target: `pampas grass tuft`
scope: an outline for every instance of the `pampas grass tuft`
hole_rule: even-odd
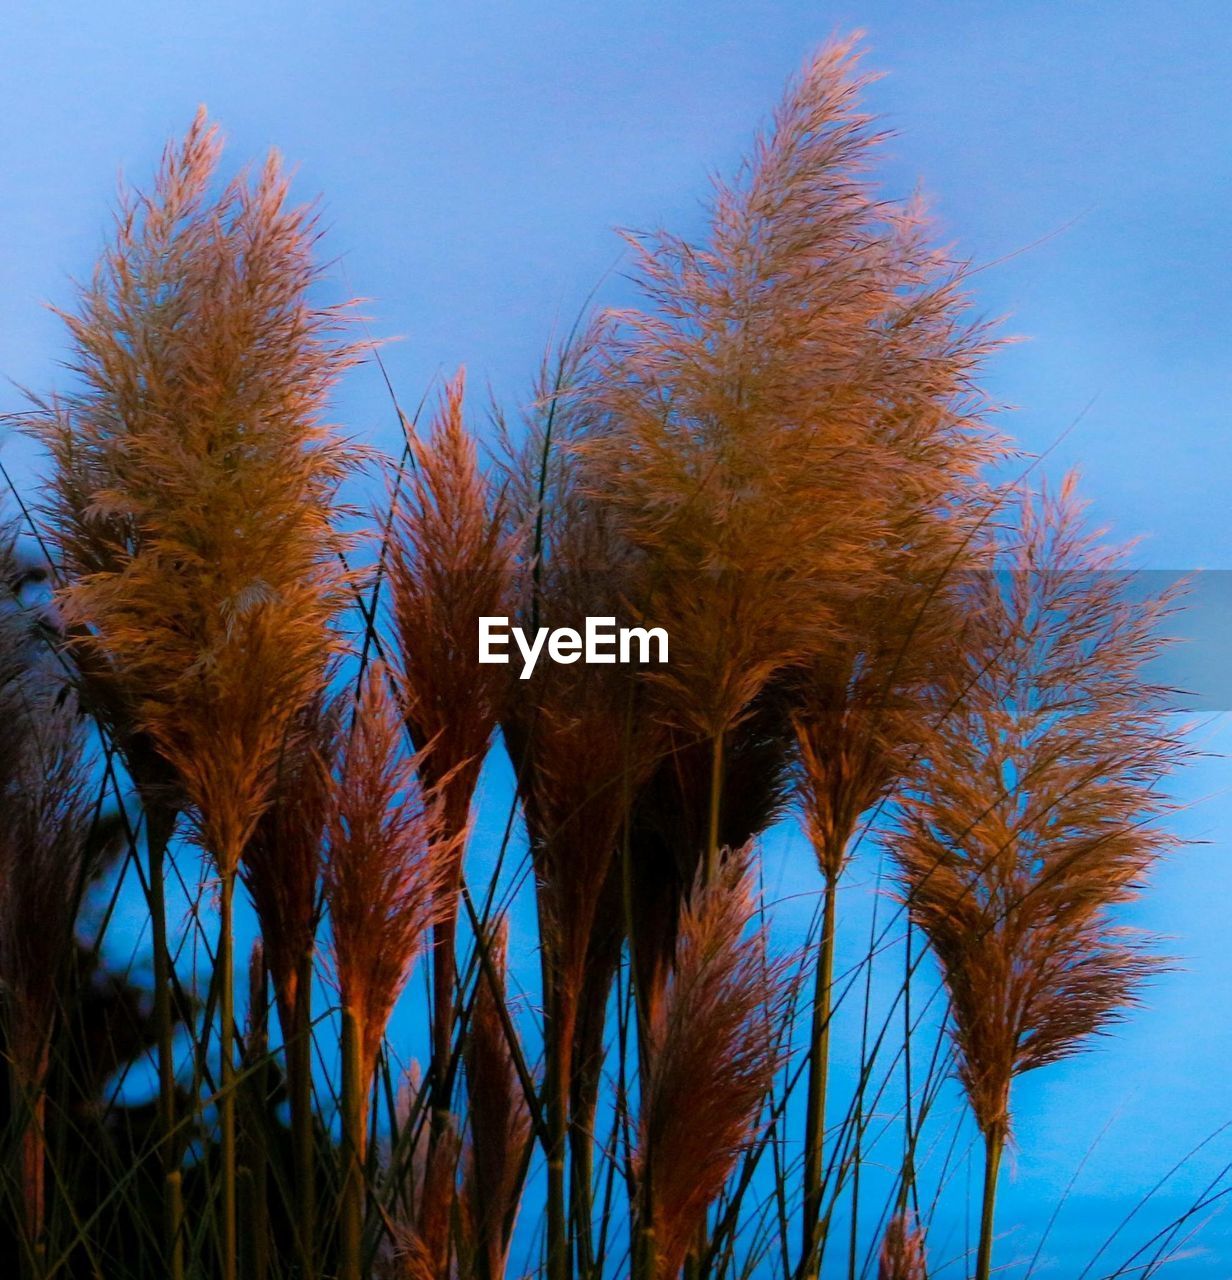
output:
[[[1020,529],[1004,570],[968,575],[963,587],[969,622],[965,661],[951,668],[943,688],[949,712],[937,729],[905,807],[902,831],[891,838],[909,911],[937,954],[949,993],[959,1074],[988,1149],[985,1212],[977,1274],[985,1280],[991,1267],[992,1213],[1000,1155],[1011,1126],[1010,1091],[1014,1076],[1068,1057],[1126,1015],[1142,982],[1158,965],[1142,938],[1116,922],[1116,910],[1136,896],[1152,863],[1176,842],[1159,823],[1167,808],[1159,783],[1182,757],[1181,743],[1169,722],[1169,693],[1150,684],[1145,665],[1162,650],[1159,628],[1168,599],[1135,600],[1121,558],[1084,531],[1072,476],[1055,497],[1020,502]]]

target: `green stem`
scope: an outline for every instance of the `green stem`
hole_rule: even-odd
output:
[[[253,1280],[267,1280],[270,1261],[269,1176],[265,1121],[269,1088],[268,1055],[268,1007],[264,963],[254,955],[255,962],[250,968],[249,1036],[245,1049],[244,1061],[247,1074],[245,1120],[245,1172],[249,1180],[250,1193],[246,1204],[247,1220],[245,1234],[248,1247],[246,1274]]]
[[[994,1125],[985,1136],[986,1154],[980,1233],[977,1257],[976,1280],[989,1280],[991,1275],[995,1209],[999,1172],[1004,1143],[1004,1133],[1001,1125]]]
[[[364,1097],[366,1084],[362,1079],[360,1028],[354,1014],[344,1008],[342,1016],[342,1111],[344,1167],[340,1203],[341,1245],[340,1280],[361,1280],[361,1263],[363,1214],[363,1164],[365,1145]]]
[[[169,1280],[183,1280],[182,1204],[182,1182],[176,1133],[176,1101],[173,1047],[174,1030],[171,999],[171,960],[167,934],[165,900],[165,859],[176,816],[155,803],[146,807],[148,873],[154,976],[154,1015],[157,1046],[159,1088],[157,1108],[163,1189],[163,1228]]]
[[[446,1130],[450,1119],[450,1071],[454,1006],[455,946],[457,920],[456,909],[451,907],[449,914],[433,927],[433,1009],[431,1085],[431,1132],[433,1145]]]
[[[905,1213],[915,1190],[915,1121],[913,1113],[912,1019],[911,982],[913,973],[912,952],[913,931],[909,917],[906,922],[905,947],[905,969],[903,989],[904,1027],[903,1031],[904,1091],[905,1098],[904,1117],[905,1140],[902,1179],[897,1208],[900,1214]]]
[[[644,1215],[640,1221],[637,1239],[635,1245],[633,1280],[658,1280],[657,1242],[653,1217],[653,1206],[651,1198],[647,1193],[644,1202]]]
[[[569,1280],[570,1262],[566,1184],[566,1155],[568,1120],[567,1061],[569,1028],[560,1008],[561,998],[558,989],[547,997],[550,1013],[546,1027],[547,1035],[545,1070],[545,1105],[547,1133],[547,1231],[548,1253],[547,1280]]]
[[[311,998],[313,974],[313,956],[309,950],[300,960],[292,1025],[288,1028],[287,1057],[288,1080],[295,1167],[295,1178],[298,1225],[298,1245],[302,1275],[308,1280],[315,1275],[316,1164],[311,1067],[312,1045],[312,1027]]]
[[[219,1100],[221,1139],[222,1225],[222,1280],[236,1280],[237,1269],[236,1188],[236,1135],[234,1045],[234,979],[233,936],[234,860],[227,860],[231,870],[223,870],[221,878],[220,931],[218,950],[218,976],[220,988],[220,1018],[221,1090]]]
[[[46,1096],[44,1086],[45,1070],[35,1070],[27,1080],[26,1072],[9,1063],[11,1110],[19,1125],[20,1140],[17,1146],[18,1184],[21,1188],[23,1240],[21,1275],[28,1280],[42,1280],[45,1269],[45,1243],[44,1239],[46,1168],[47,1153],[45,1135]]]
[[[571,1207],[572,1233],[576,1242],[579,1276],[590,1277],[594,1269],[592,1226],[593,1207],[591,1190],[593,1181],[593,1156],[592,1137],[589,1124],[583,1126],[575,1121],[569,1126],[569,1144],[571,1156]]]
[[[803,1196],[803,1255],[800,1273],[806,1280],[816,1280],[820,1270],[820,1232],[826,1111],[835,936],[837,885],[835,878],[827,874],[824,887],[822,932],[817,957],[811,1031],[805,1137],[805,1154]]]

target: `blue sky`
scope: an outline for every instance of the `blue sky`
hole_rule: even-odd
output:
[[[475,389],[516,408],[551,333],[567,326],[597,284],[601,302],[626,298],[613,227],[665,224],[686,234],[698,230],[709,174],[731,169],[793,70],[831,31],[866,30],[870,67],[885,71],[868,101],[898,132],[882,167],[888,193],[928,192],[944,239],[985,269],[973,278],[977,307],[1025,339],[997,356],[986,382],[1013,410],[1002,423],[1031,452],[1050,448],[1045,473],[1080,466],[1096,517],[1120,538],[1140,538],[1136,562],[1160,569],[1232,568],[1227,488],[1232,475],[1232,260],[1228,193],[1232,191],[1232,13],[1220,2],[819,3],[642,2],[243,4],[8,5],[0,99],[0,373],[17,384],[46,387],[62,350],[59,326],[42,304],[69,300],[68,276],[86,274],[101,243],[118,172],[144,183],[165,138],[183,130],[202,101],[225,128],[235,163],[277,145],[296,168],[302,195],[320,195],[340,289],[364,296],[375,334],[400,337],[385,359],[402,399],[413,402],[437,374],[466,363]],[[1023,1082],[1005,1209],[1038,1232],[1077,1163],[1109,1121],[1047,1248],[1063,1277],[1186,1150],[1232,1116],[1225,1064],[1232,1058],[1232,964],[1226,939],[1232,809],[1221,750],[1232,744],[1224,716],[1204,724],[1196,740],[1207,753],[1180,780],[1178,828],[1195,843],[1162,869],[1137,921],[1167,936],[1179,968],[1158,983],[1134,1021],[1096,1054]],[[340,397],[339,414],[357,434],[392,447],[394,426],[376,373],[361,369]],[[1232,1230],[1216,1221],[1204,1237],[1207,1251],[1170,1271],[1180,1277],[1226,1276]],[[776,847],[771,856],[785,894],[814,890],[802,848]],[[1176,1180],[1195,1193],[1232,1151],[1227,1138],[1204,1151]],[[30,448],[7,440],[0,455],[20,479],[30,475]],[[19,393],[5,386],[0,409],[17,408]]]

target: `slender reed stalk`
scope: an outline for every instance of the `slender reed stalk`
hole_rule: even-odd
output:
[[[297,1209],[297,1235],[302,1267],[309,1276],[315,1264],[317,1217],[317,1158],[312,1080],[313,1026],[311,995],[314,968],[312,952],[302,953],[297,969],[296,986],[302,996],[296,1000],[290,1026],[284,1033],[287,1038],[287,1062],[294,1154]]]
[[[218,1100],[220,1134],[219,1173],[221,1206],[222,1270],[226,1277],[236,1276],[238,1266],[235,1066],[234,1019],[234,967],[233,912],[235,873],[224,870],[221,877],[219,895],[219,929],[215,971],[219,990],[220,1052],[220,1080]]]
[[[166,923],[165,865],[168,848],[175,824],[175,811],[155,800],[145,805],[148,879],[154,973],[154,1013],[157,1043],[158,1075],[158,1121],[162,1136],[161,1153],[163,1188],[163,1228],[170,1280],[182,1280],[184,1267],[182,1176],[179,1157],[179,1144],[173,1139],[176,1123],[176,1097],[171,980],[171,962]]]
[[[704,863],[704,871],[706,882],[712,880],[717,872],[720,844],[720,821],[722,805],[722,789],[724,773],[724,734],[720,732],[714,735],[711,744],[711,762],[706,849]]]
[[[902,531],[910,556],[886,557],[884,581],[852,607],[847,640],[824,648],[792,687],[792,717],[797,749],[796,796],[823,881],[821,929],[815,960],[807,1078],[802,1201],[803,1219],[800,1264],[803,1276],[815,1277],[819,1270],[825,1170],[825,1133],[832,1018],[834,1014],[834,957],[841,881],[863,820],[897,792],[914,757],[922,750],[936,715],[936,681],[940,673],[963,658],[957,638],[962,634],[955,607],[953,581],[969,570],[972,557],[955,544],[964,526],[960,520],[943,522],[917,512],[904,516]]]
[[[810,1053],[808,1068],[804,1139],[803,1202],[804,1237],[802,1257],[805,1261],[805,1275],[816,1275],[820,1262],[812,1262],[820,1248],[819,1232],[822,1204],[826,1110],[828,1086],[837,907],[837,881],[827,876],[824,883],[821,933],[815,969],[815,979],[809,1041]]]
[[[1002,1126],[993,1125],[984,1134],[985,1148],[985,1157],[979,1233],[976,1260],[976,1280],[988,1280],[992,1273],[995,1217],[995,1210],[1001,1160],[1005,1141],[1005,1133]]]
[[[880,136],[857,106],[865,82],[850,43],[824,50],[793,86],[756,161],[763,201],[778,184],[790,193],[787,206],[767,205],[784,238],[807,207],[821,212],[798,251],[803,261],[827,258],[854,283],[799,358],[803,367],[829,350],[832,373],[820,413],[844,421],[857,404],[864,464],[894,478],[892,490],[836,497],[837,510],[871,503],[864,518],[873,520],[860,562],[839,568],[842,627],[816,635],[799,680],[792,679],[792,712],[801,758],[798,791],[823,878],[823,924],[816,957],[807,1090],[801,1269],[805,1277],[817,1275],[834,941],[839,881],[860,817],[890,794],[921,734],[931,673],[951,631],[947,580],[963,559],[964,539],[979,516],[978,471],[1002,450],[979,419],[986,404],[972,380],[991,344],[985,329],[967,319],[962,268],[926,243],[930,228],[919,207],[888,205],[874,189],[866,173]]]
[[[726,777],[742,723],[787,674],[852,645],[852,611],[882,580],[888,546],[898,550],[902,511],[937,507],[992,451],[974,418],[970,380],[984,342],[964,318],[954,265],[926,247],[919,210],[887,203],[866,178],[877,133],[857,102],[863,83],[850,42],[828,48],[804,69],[733,183],[717,185],[707,240],[693,245],[664,232],[631,238],[648,309],[615,313],[593,340],[587,396],[596,427],[580,445],[592,498],[611,507],[621,532],[646,559],[652,588],[645,612],[673,638],[670,668],[647,674],[663,700],[659,715],[683,738],[709,744],[709,783],[698,786],[704,826],[673,877],[664,877],[662,856],[636,896],[643,917],[653,892],[659,925],[643,927],[642,986],[661,989],[670,962],[673,919],[697,862],[712,869],[730,787]],[[832,926],[818,954],[802,1252],[806,1262],[815,1254],[820,1203],[829,999],[826,946],[832,944]]]
[[[270,1271],[271,1253],[269,1202],[269,1163],[264,1128],[268,1099],[268,1021],[267,972],[262,941],[257,940],[250,954],[248,970],[249,985],[248,1016],[243,1059],[247,1082],[243,1165],[250,1194],[246,1200],[243,1235],[247,1246],[245,1272],[251,1280],[267,1280]]]
[[[150,912],[158,1084],[159,1153],[163,1188],[163,1244],[169,1280],[181,1280],[184,1264],[181,1142],[177,1135],[177,1102],[173,1048],[172,964],[166,917],[167,858],[184,797],[174,769],[160,754],[139,720],[140,691],[123,663],[91,629],[79,623],[68,626],[63,636],[71,653],[81,703],[120,750],[144,811],[147,858],[146,885]],[[17,418],[18,425],[36,436],[48,449],[53,466],[46,496],[36,511],[38,536],[57,558],[59,570],[68,582],[79,582],[97,574],[120,574],[132,550],[140,546],[146,533],[126,512],[100,510],[94,499],[114,478],[104,433],[95,434],[88,425],[92,413],[104,418],[124,411],[104,396],[91,405],[78,396],[36,401],[32,411]]]
[[[343,1176],[339,1207],[341,1269],[341,1280],[360,1280],[365,1187],[364,1164],[366,1149],[366,1097],[371,1077],[365,1077],[361,1044],[363,1036],[355,1013],[343,1007],[341,1041],[341,1116],[343,1131]]]
[[[625,916],[632,947],[637,1004],[643,1021],[661,1001],[674,959],[677,918],[691,885],[704,863],[709,845],[713,760],[713,741],[668,726],[661,726],[657,762],[646,782],[632,795],[632,812],[622,873],[629,879],[629,897]],[[762,692],[741,721],[724,735],[719,814],[720,847],[743,847],[783,816],[788,806],[794,737],[782,688],[774,684]],[[654,716],[657,706],[652,699],[643,714]]]

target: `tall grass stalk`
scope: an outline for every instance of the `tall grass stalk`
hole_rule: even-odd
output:
[[[829,1076],[830,1044],[837,916],[837,882],[828,875],[824,881],[821,932],[814,974],[815,979],[811,1017],[804,1139],[803,1193],[802,1206],[804,1238],[802,1256],[806,1275],[816,1275],[819,1266],[820,1234],[825,1146],[826,1105]]]
[[[1004,1145],[1004,1135],[1000,1128],[991,1128],[984,1138],[984,1169],[981,1200],[980,1222],[976,1261],[976,1280],[989,1280],[992,1273],[996,1202],[1001,1162]]]
[[[220,1082],[218,1096],[220,1139],[219,1155],[220,1207],[219,1233],[222,1245],[222,1274],[225,1280],[230,1280],[237,1275],[238,1259],[236,1131],[236,1090],[234,1016],[234,985],[235,981],[233,915],[235,872],[224,870],[221,876],[219,894],[219,929],[216,956],[216,976],[219,988],[219,1030]]]
[[[295,1170],[294,1177],[296,1192],[296,1236],[301,1265],[306,1275],[311,1275],[315,1266],[317,1229],[317,1152],[316,1148],[313,1085],[313,1024],[310,994],[314,973],[312,953],[305,953],[298,963],[297,987],[304,995],[296,1001],[294,1017],[287,1034],[286,1050]]]
[[[157,1039],[158,1111],[163,1188],[163,1230],[169,1280],[182,1280],[184,1273],[183,1206],[179,1145],[175,1138],[177,1119],[171,980],[171,962],[166,918],[165,863],[175,823],[174,814],[156,803],[146,807],[147,876],[152,937],[151,942],[154,973],[154,1015]]]
[[[53,496],[45,516],[57,543],[90,572],[71,579],[58,598],[78,649],[112,674],[131,725],[171,769],[221,883],[217,982],[220,1014],[221,1244],[225,1280],[235,1274],[235,1176],[232,921],[234,883],[249,838],[266,804],[287,729],[320,687],[336,639],[329,628],[342,602],[334,494],[356,456],[319,418],[334,381],[357,353],[339,339],[345,313],[316,307],[307,298],[316,276],[312,211],[289,205],[287,184],[274,157],[255,178],[242,177],[213,195],[220,141],[200,115],[181,145],[168,148],[152,196],[124,196],[114,240],[74,314],[66,315],[82,387],[36,407],[28,424],[51,448]]]
[[[361,1029],[354,1013],[345,1009],[342,1013],[341,1047],[342,1075],[343,1179],[340,1197],[340,1247],[342,1280],[361,1280],[362,1238],[364,1216],[366,1131],[365,1116],[365,1100],[370,1083],[364,1076]]]

